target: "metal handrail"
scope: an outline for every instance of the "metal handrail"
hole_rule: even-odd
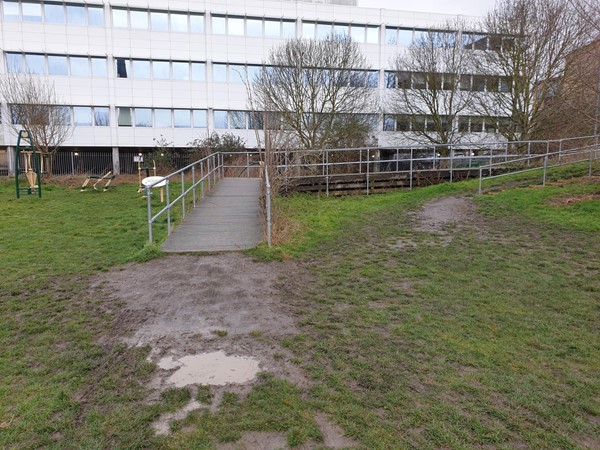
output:
[[[172,227],[171,214],[171,209],[179,202],[181,202],[182,212],[182,217],[185,218],[186,212],[186,200],[188,195],[192,193],[194,207],[196,204],[198,186],[201,186],[200,193],[202,199],[207,191],[205,187],[205,180],[207,183],[209,191],[222,176],[223,159],[221,153],[213,153],[166,176],[145,187],[144,191],[147,198],[147,217],[149,236],[149,242],[153,244],[153,225],[155,221],[165,213],[167,214],[167,234],[170,235]],[[166,199],[166,205],[155,214],[152,214],[152,204],[151,189],[155,187],[165,181]],[[180,175],[182,191],[175,199],[171,200],[171,195],[170,184],[172,179]],[[185,189],[185,177],[187,173],[191,174],[192,180],[191,186]],[[200,171],[200,177],[196,180],[196,170],[198,167]]]
[[[265,191],[266,213],[267,237],[267,242],[269,247],[273,246],[272,245],[271,232],[271,187],[269,175],[269,167],[266,163],[264,167],[265,179]]]

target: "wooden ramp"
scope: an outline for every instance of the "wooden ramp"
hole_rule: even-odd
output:
[[[175,228],[162,246],[162,250],[166,252],[200,252],[242,250],[254,247],[263,240],[263,229],[259,202],[261,183],[260,178],[224,178],[217,185],[186,217],[182,224]]]

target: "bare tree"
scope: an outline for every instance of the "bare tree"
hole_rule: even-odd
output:
[[[600,32],[600,3],[596,0],[568,0],[569,2],[575,9],[580,16],[589,23],[589,25],[593,28],[598,32]]]
[[[324,40],[311,40],[293,39],[272,50],[265,63],[265,68],[252,83],[252,99],[257,111],[269,113],[269,127],[278,128],[285,133],[294,137],[299,147],[307,149],[319,149],[340,146],[340,131],[348,117],[352,116],[354,121],[362,123],[365,130],[370,130],[368,112],[377,113],[376,90],[376,74],[369,72],[370,68],[358,45],[347,36],[331,36]]]
[[[57,96],[53,83],[47,79],[35,74],[10,72],[2,75],[0,79],[0,96],[4,105],[8,108],[11,119],[9,123],[12,129],[17,133],[22,129],[29,132],[34,146],[47,162],[46,169],[51,174],[50,156],[54,154],[71,134],[72,130],[70,123],[70,111]]]
[[[386,80],[388,87],[392,87],[386,101],[388,111],[394,113],[398,131],[407,131],[403,136],[420,143],[445,144],[452,144],[463,141],[468,131],[458,125],[459,116],[471,112],[475,94],[469,89],[461,91],[461,83],[472,68],[472,51],[459,44],[460,31],[465,25],[461,22],[449,23],[440,30],[424,32],[409,46],[405,53],[399,54],[393,63],[394,71]]]
[[[489,37],[489,47],[486,51],[478,52],[477,67],[479,73],[489,77],[500,76],[512,81],[509,89],[489,90],[480,94],[480,99],[477,103],[481,113],[488,117],[507,117],[499,131],[510,140],[524,140],[545,137],[549,131],[544,125],[550,122],[541,119],[551,111],[544,109],[546,99],[553,96],[558,82],[563,76],[568,55],[588,42],[591,35],[591,24],[582,19],[571,4],[562,0],[499,0],[494,10],[489,13],[483,22],[483,33]],[[564,114],[555,108],[556,114]]]

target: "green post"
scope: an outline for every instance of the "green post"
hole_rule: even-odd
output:
[[[26,130],[21,130],[18,135],[17,145],[15,153],[15,178],[16,196],[18,200],[20,197],[19,174],[19,157],[22,149],[21,140],[24,139],[28,141],[29,145],[24,147],[28,150],[32,152],[32,170],[34,166],[35,168],[37,185],[38,197],[42,198],[41,179],[41,163],[40,156],[32,142],[30,133]],[[32,193],[30,187],[28,193]]]

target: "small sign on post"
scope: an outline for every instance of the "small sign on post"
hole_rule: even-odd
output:
[[[134,155],[133,160],[134,162],[139,163],[143,162],[143,156],[139,155],[139,156]]]

